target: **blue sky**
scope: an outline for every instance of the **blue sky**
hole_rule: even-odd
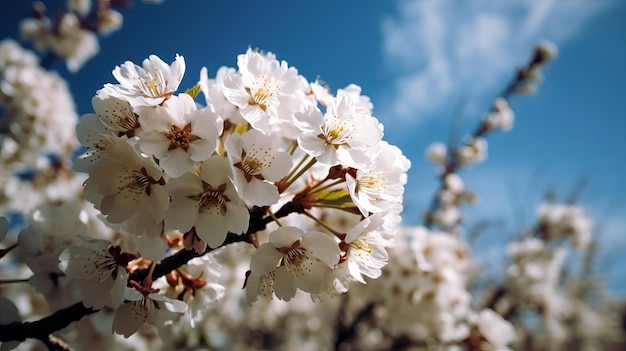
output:
[[[80,114],[91,112],[90,99],[104,83],[113,81],[111,69],[127,60],[139,63],[150,54],[156,54],[169,63],[177,53],[185,57],[187,69],[182,89],[196,84],[201,66],[206,66],[212,78],[220,65],[236,67],[236,57],[250,46],[273,52],[310,80],[319,76],[335,90],[354,82],[362,87],[364,94],[370,96],[375,106],[374,115],[385,124],[385,139],[401,147],[412,162],[407,191],[405,223],[420,223],[419,214],[426,207],[436,188],[434,169],[423,157],[425,147],[435,141],[447,141],[455,110],[462,101],[462,132],[470,132],[516,68],[526,62],[535,43],[541,40],[551,40],[559,46],[559,57],[544,70],[546,79],[535,95],[514,97],[512,105],[516,113],[515,127],[511,132],[495,134],[489,138],[489,157],[487,162],[461,173],[470,188],[479,193],[480,201],[476,207],[468,210],[470,224],[480,219],[502,219],[504,224],[484,238],[484,243],[502,243],[514,237],[515,231],[531,223],[536,205],[546,191],[552,190],[562,198],[567,196],[579,179],[589,179],[581,200],[601,227],[604,249],[602,253],[612,265],[608,268],[613,292],[626,296],[626,284],[615,283],[626,278],[620,268],[626,262],[614,260],[626,247],[626,137],[626,108],[623,101],[626,96],[626,46],[623,39],[626,29],[626,2],[620,0],[452,1],[443,0],[369,1],[351,0],[236,2],[223,0],[207,1],[166,1],[161,5],[149,5],[135,1],[134,8],[122,11],[125,22],[121,31],[100,40],[101,52],[77,73],[70,75],[60,63],[52,66],[68,79]],[[17,21],[28,14],[27,1],[13,1],[0,17],[0,37],[17,37]],[[501,255],[502,245],[485,245],[494,257]],[[63,7],[65,1],[47,1],[49,8]]]

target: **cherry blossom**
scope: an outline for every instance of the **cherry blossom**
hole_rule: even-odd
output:
[[[91,168],[105,157],[105,151],[112,137],[133,137],[135,133],[140,127],[138,117],[134,112],[131,106],[127,101],[123,100],[103,94],[98,94],[92,98],[92,104],[95,113],[84,114],[80,119],[76,127],[76,134],[79,141],[82,145],[90,149],[79,157],[74,163],[74,169],[80,172],[88,172]]]
[[[238,56],[238,73],[230,75],[224,79],[222,88],[225,96],[232,104],[238,107],[243,118],[251,124],[254,128],[266,133],[269,129],[271,118],[279,118],[278,108],[281,103],[298,89],[299,80],[297,69],[289,67],[285,61],[278,62],[273,54],[269,53],[265,54],[249,49],[246,53]]]
[[[127,338],[133,334],[145,323],[157,326],[162,325],[167,321],[178,318],[180,314],[186,311],[187,305],[181,301],[169,298],[159,293],[158,289],[147,288],[134,285],[134,289],[127,288],[123,297],[127,301],[116,310],[112,326],[112,331],[122,335]]]
[[[152,107],[141,107],[137,109],[141,117],[143,131],[140,136],[139,143],[141,150],[149,155],[154,155],[159,161],[159,165],[169,176],[178,177],[184,173],[192,170],[196,162],[205,160],[213,154],[219,136],[222,132],[223,122],[220,116],[216,114],[211,106],[204,108],[198,109],[192,98],[186,94],[180,94],[169,99],[160,106]]]
[[[141,67],[129,61],[124,62],[121,66],[116,66],[112,73],[120,84],[112,84],[108,83],[102,88],[102,92],[112,96],[127,100],[133,106],[155,106],[160,104],[171,97],[173,93],[177,90],[179,85],[182,80],[186,67],[184,57],[177,54],[174,62],[169,66],[156,55],[151,55],[144,60]]]
[[[86,239],[81,242],[68,247],[59,256],[60,262],[59,267],[70,278],[78,279],[80,283],[83,302],[85,306],[100,309],[105,306],[116,307],[123,302],[128,276],[126,265],[137,256],[130,254],[122,253],[120,247],[111,246],[110,242],[106,240]]]
[[[229,160],[233,166],[233,181],[242,198],[257,206],[276,204],[280,197],[277,186],[273,184],[285,176],[291,167],[292,163],[291,157],[287,152],[280,150],[276,139],[253,129],[241,135],[237,133],[230,134],[226,139],[225,144]]]
[[[363,275],[373,278],[378,278],[382,273],[382,268],[387,264],[388,258],[388,254],[384,245],[385,241],[379,231],[383,222],[381,214],[377,214],[364,219],[349,232],[347,234],[344,240],[346,245],[347,254],[346,259],[350,275],[359,282],[364,283]]]
[[[114,223],[124,223],[126,229],[138,235],[147,232],[159,232],[167,208],[169,204],[169,198],[164,188],[163,172],[154,161],[146,157],[141,156],[131,144],[121,141],[110,144],[114,147],[107,148],[107,155],[105,160],[100,162],[90,170],[89,177],[85,182],[84,194],[87,199],[106,216],[107,221]]]
[[[328,235],[320,232],[312,231],[305,232],[296,227],[281,227],[269,234],[269,242],[261,245],[252,256],[250,265],[252,274],[256,276],[261,277],[276,269],[273,286],[276,296],[287,301],[295,296],[295,288],[311,293],[318,293],[328,288],[331,281],[329,273],[339,261],[340,251],[337,242]]]
[[[329,104],[324,114],[317,108],[307,107],[302,111],[294,114],[296,125],[302,130],[302,134],[298,136],[298,144],[308,154],[315,157],[319,162],[329,165],[343,164],[350,167],[359,168],[368,166],[371,160],[366,151],[381,140],[383,134],[382,127],[374,117],[359,110],[357,101],[352,95],[343,94]]]
[[[248,229],[249,213],[247,207],[238,194],[230,178],[230,168],[228,160],[218,155],[214,155],[202,163],[199,176],[194,173],[187,173],[177,178],[170,180],[167,184],[167,190],[171,197],[171,203],[165,217],[165,226],[186,233],[194,227],[197,235],[211,247],[215,248],[223,243],[228,232],[241,234]]]
[[[224,94],[223,87],[223,82],[225,78],[236,73],[235,69],[230,67],[222,66],[217,70],[215,79],[209,79],[206,66],[201,69],[199,82],[201,90],[205,98],[206,105],[213,105],[216,111],[223,119],[235,124],[245,122],[238,107],[227,100]]]
[[[387,209],[394,203],[401,203],[404,190],[404,186],[407,181],[407,177],[406,173],[410,166],[410,162],[402,153],[398,148],[388,144],[387,142],[382,141],[372,149],[370,156],[373,162],[369,167],[358,169],[354,178],[350,173],[346,174],[346,182],[352,198],[355,204],[365,217],[369,213],[378,213]]]

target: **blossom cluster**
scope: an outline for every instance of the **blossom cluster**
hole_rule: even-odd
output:
[[[182,93],[176,94],[186,69],[184,58],[178,54],[170,66],[153,54],[140,66],[128,61],[112,70],[118,84],[107,83],[92,97],[94,112],[82,116],[76,128],[78,140],[89,150],[76,160],[74,168],[89,175],[84,183],[84,194],[111,227],[143,239],[137,255],[154,262],[165,255],[171,235],[181,235],[185,249],[201,253],[222,246],[229,235],[254,235],[259,248],[252,254],[246,287],[249,303],[254,302],[259,294],[290,300],[298,290],[315,295],[345,292],[351,281],[365,282],[364,277],[377,278],[388,259],[386,248],[393,244],[394,227],[398,224],[407,170],[411,165],[398,148],[383,141],[383,127],[372,114],[373,105],[357,85],[352,84],[333,95],[320,82],[309,82],[284,61],[278,61],[274,54],[249,49],[237,59],[237,69],[221,67],[215,79],[209,79],[206,68],[202,70],[198,84]],[[122,308],[140,322],[151,322],[153,313],[147,300],[168,302],[169,310],[180,312],[185,310],[153,289],[151,280],[126,286],[126,275],[117,272],[132,259],[104,243],[82,245],[65,252],[65,274],[80,279],[98,277],[99,288],[117,292],[110,295],[115,300],[93,305]],[[329,211],[345,212],[354,218],[354,226],[343,230],[324,223],[319,216]],[[129,336],[140,324],[124,330],[114,326],[117,331]],[[265,221],[262,228],[251,227],[253,220]],[[205,105],[194,101],[201,92],[204,96]],[[76,267],[95,263],[95,268]],[[173,280],[173,289],[182,280]]]
[[[123,17],[121,13],[112,8],[111,1],[97,1],[95,7],[91,0],[71,0],[67,2],[67,11],[57,12],[54,20],[48,16],[45,4],[40,1],[33,2],[32,11],[32,17],[22,20],[20,24],[20,31],[23,39],[33,43],[34,47],[40,51],[48,52],[58,58],[65,59],[69,72],[76,72],[90,59],[100,51],[98,39],[99,35],[108,35],[120,29],[123,22]]]
[[[47,70],[51,59],[65,59],[70,71],[76,71],[98,51],[97,37],[121,28],[122,15],[112,8],[131,2],[111,0],[70,0],[53,22],[40,1],[33,6],[33,18],[21,22],[21,35],[45,53],[43,61],[11,40],[0,41],[0,181],[0,213],[21,213],[24,225],[0,219],[0,260],[0,349],[39,349],[38,339],[51,349],[65,349],[64,341],[76,349],[102,350],[243,349],[436,349],[440,350],[571,349],[598,349],[609,338],[621,341],[618,310],[605,303],[600,309],[585,300],[589,296],[598,297],[599,287],[562,274],[571,267],[569,248],[581,249],[584,270],[588,270],[595,243],[591,221],[579,204],[541,204],[537,221],[521,239],[508,244],[508,264],[498,280],[483,272],[460,227],[466,220],[459,206],[477,199],[457,172],[487,160],[487,133],[512,130],[515,115],[509,103],[509,95],[533,92],[541,77],[540,68],[555,55],[555,47],[541,44],[480,121],[478,128],[456,144],[435,143],[427,151],[427,157],[438,165],[439,188],[421,226],[399,226],[409,162],[399,149],[383,140],[383,127],[373,115],[373,104],[354,83],[333,92],[319,80],[311,82],[273,54],[250,49],[237,57],[237,67],[220,67],[212,79],[204,67],[195,86],[179,89],[187,66],[179,54],[170,65],[153,54],[140,64],[125,62],[112,70],[116,82],[104,84],[92,99],[93,112],[78,118],[62,77]],[[87,151],[74,160],[73,152],[80,143]]]
[[[79,145],[73,130],[78,116],[75,111],[74,102],[64,79],[57,74],[43,69],[34,53],[25,49],[12,39],[6,39],[0,42],[0,107],[4,113],[0,121],[0,180],[4,185],[0,191],[0,208],[3,213],[29,213],[39,204],[49,201],[72,198],[77,195],[83,179],[72,172],[68,157]],[[68,191],[69,187],[75,191]]]

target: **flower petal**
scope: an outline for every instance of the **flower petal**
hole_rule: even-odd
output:
[[[275,269],[278,264],[283,256],[283,254],[281,253],[269,243],[265,243],[260,246],[253,254],[251,258],[250,265],[251,270],[253,275],[261,276]]]

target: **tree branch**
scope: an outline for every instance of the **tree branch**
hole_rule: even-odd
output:
[[[52,335],[52,333],[66,327],[71,323],[79,320],[83,317],[98,311],[94,309],[85,307],[81,301],[66,308],[59,310],[54,313],[35,322],[15,322],[0,326],[0,342],[15,341],[23,341],[28,338],[35,338],[41,340],[51,350],[72,350],[60,340]],[[267,207],[255,207],[250,210],[250,222],[248,231],[244,234],[240,235],[228,233],[226,240],[220,247],[237,242],[254,242],[253,234],[266,228],[267,224],[274,219],[270,216],[266,216]],[[214,250],[216,250],[207,246],[206,250],[200,254],[192,250],[181,250],[174,254],[163,259],[156,265],[152,275],[153,281],[184,265],[191,259],[202,256]],[[291,213],[302,212],[304,208],[296,201],[290,201],[273,215],[278,219]],[[149,268],[135,270],[130,275],[130,279],[140,283],[148,274]]]
[[[66,327],[71,323],[79,320],[85,316],[97,312],[97,310],[85,307],[81,302],[77,303],[54,313],[37,321],[31,322],[15,322],[4,325],[0,325],[0,342],[15,341],[23,341],[29,338],[36,338],[43,341],[48,345],[50,341],[50,334]]]

